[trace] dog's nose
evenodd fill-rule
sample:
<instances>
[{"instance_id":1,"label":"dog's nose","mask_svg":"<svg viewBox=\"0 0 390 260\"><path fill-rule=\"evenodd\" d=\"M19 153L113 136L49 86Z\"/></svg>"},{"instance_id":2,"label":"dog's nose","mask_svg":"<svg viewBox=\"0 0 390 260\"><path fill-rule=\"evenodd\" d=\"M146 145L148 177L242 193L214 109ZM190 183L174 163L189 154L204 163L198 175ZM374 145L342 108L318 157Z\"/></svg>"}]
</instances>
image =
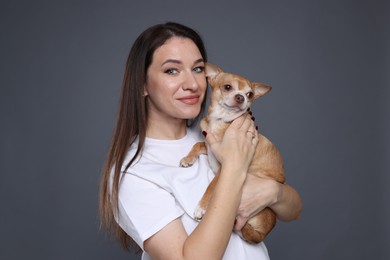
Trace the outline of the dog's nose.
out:
<instances>
[{"instance_id":1,"label":"dog's nose","mask_svg":"<svg viewBox=\"0 0 390 260\"><path fill-rule=\"evenodd\" d=\"M240 94L236 94L235 97L235 101L240 104L244 102L244 96Z\"/></svg>"}]
</instances>

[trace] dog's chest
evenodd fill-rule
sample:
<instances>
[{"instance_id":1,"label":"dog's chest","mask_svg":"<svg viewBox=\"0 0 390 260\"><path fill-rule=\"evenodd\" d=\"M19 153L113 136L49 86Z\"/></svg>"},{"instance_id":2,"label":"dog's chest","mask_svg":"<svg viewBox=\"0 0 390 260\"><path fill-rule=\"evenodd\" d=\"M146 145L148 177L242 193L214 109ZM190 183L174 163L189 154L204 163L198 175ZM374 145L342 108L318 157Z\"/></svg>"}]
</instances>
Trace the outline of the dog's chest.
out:
<instances>
[{"instance_id":1,"label":"dog's chest","mask_svg":"<svg viewBox=\"0 0 390 260\"><path fill-rule=\"evenodd\" d=\"M216 173L220 167L220 163L219 162L211 151L210 148L210 146L206 143L208 153L207 156L208 162L210 167L214 173Z\"/></svg>"},{"instance_id":2,"label":"dog's chest","mask_svg":"<svg viewBox=\"0 0 390 260\"><path fill-rule=\"evenodd\" d=\"M217 119L209 119L208 122L208 129L214 136L217 140L217 141L221 141L223 137L225 131L229 124ZM220 163L219 162L211 151L210 147L208 143L206 143L207 147L208 155L208 159L209 165L215 174L217 172L220 167Z\"/></svg>"}]
</instances>

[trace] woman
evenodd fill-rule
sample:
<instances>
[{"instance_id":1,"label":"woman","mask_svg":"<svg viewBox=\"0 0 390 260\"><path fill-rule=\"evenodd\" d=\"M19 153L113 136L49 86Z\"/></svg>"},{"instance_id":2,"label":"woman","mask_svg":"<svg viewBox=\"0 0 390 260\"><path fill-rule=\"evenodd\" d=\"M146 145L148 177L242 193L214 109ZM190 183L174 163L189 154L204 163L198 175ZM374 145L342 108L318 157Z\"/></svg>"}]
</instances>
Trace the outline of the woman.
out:
<instances>
[{"instance_id":1,"label":"woman","mask_svg":"<svg viewBox=\"0 0 390 260\"><path fill-rule=\"evenodd\" d=\"M191 168L179 168L179 160L186 155L194 143L200 140L199 131L193 126L204 109L207 84L204 73L204 67L207 60L206 52L200 36L190 28L176 23L167 23L154 26L143 32L136 40L130 52L126 66L115 132L101 183L100 207L103 224L116 234L122 243L127 248L134 243L143 250L143 259L269 259L265 244L251 245L243 241L232 229L240 230L247 220L265 207L271 207L281 220L289 221L298 218L301 208L301 201L296 191L290 186L245 175L257 144L258 136L247 133L256 132L254 123L249 115L243 116L235 120L227 130L223 140L218 141L210 134L204 133L206 140L222 165L220 179L202 221L198 223L192 217L196 205L214 175L208 167L206 157L202 156Z\"/></svg>"}]
</instances>

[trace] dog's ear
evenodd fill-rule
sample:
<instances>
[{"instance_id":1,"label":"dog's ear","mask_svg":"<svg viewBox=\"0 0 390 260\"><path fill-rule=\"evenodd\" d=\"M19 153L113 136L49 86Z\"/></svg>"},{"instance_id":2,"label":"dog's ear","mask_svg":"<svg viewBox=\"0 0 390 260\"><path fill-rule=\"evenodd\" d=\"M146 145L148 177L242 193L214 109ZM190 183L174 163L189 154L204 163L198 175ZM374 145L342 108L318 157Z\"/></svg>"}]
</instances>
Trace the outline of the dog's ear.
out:
<instances>
[{"instance_id":1,"label":"dog's ear","mask_svg":"<svg viewBox=\"0 0 390 260\"><path fill-rule=\"evenodd\" d=\"M271 91L272 87L259 82L252 82L251 84L254 91L255 97L255 99L259 97L264 95L270 91Z\"/></svg>"},{"instance_id":2,"label":"dog's ear","mask_svg":"<svg viewBox=\"0 0 390 260\"><path fill-rule=\"evenodd\" d=\"M210 64L211 63L206 63L205 69L205 73L206 77L211 78L215 78L216 76L217 75L223 71L218 67L218 66Z\"/></svg>"}]
</instances>

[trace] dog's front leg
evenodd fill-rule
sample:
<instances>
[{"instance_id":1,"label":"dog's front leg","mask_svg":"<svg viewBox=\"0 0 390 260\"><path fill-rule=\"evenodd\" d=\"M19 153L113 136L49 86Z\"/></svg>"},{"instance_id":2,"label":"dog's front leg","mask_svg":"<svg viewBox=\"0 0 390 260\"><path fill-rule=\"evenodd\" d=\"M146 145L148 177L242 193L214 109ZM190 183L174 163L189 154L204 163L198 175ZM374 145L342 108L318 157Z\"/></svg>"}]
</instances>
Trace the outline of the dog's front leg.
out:
<instances>
[{"instance_id":1,"label":"dog's front leg","mask_svg":"<svg viewBox=\"0 0 390 260\"><path fill-rule=\"evenodd\" d=\"M198 158L200 154L207 154L207 150L205 142L197 142L192 148L188 155L180 160L180 167L189 167L193 165L194 163Z\"/></svg>"}]
</instances>

